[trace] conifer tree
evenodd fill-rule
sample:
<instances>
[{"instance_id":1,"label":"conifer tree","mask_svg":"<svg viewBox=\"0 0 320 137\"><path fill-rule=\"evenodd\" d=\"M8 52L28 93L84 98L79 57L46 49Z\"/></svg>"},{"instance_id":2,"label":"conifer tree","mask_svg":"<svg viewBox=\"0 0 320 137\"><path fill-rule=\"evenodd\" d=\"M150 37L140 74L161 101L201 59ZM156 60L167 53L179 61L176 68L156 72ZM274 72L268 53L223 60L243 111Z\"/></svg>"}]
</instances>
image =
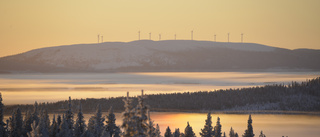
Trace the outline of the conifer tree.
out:
<instances>
[{"instance_id":1,"label":"conifer tree","mask_svg":"<svg viewBox=\"0 0 320 137\"><path fill-rule=\"evenodd\" d=\"M133 110L132 103L132 99L129 99L129 92L127 92L127 96L126 99L123 100L125 105L125 110L122 114L123 120L123 122L121 126L123 129L124 130L123 137L131 137L137 134L136 127L137 123L132 119L135 117L135 111Z\"/></svg>"},{"instance_id":2,"label":"conifer tree","mask_svg":"<svg viewBox=\"0 0 320 137\"><path fill-rule=\"evenodd\" d=\"M93 117L94 121L94 132L93 132L95 136L100 137L104 129L104 122L105 120L102 116L101 108L100 104L98 104L96 113Z\"/></svg>"},{"instance_id":3,"label":"conifer tree","mask_svg":"<svg viewBox=\"0 0 320 137\"><path fill-rule=\"evenodd\" d=\"M34 121L31 125L32 129L31 132L28 133L28 137L39 137L41 136L37 134L39 133L36 131L36 124Z\"/></svg>"},{"instance_id":4,"label":"conifer tree","mask_svg":"<svg viewBox=\"0 0 320 137\"><path fill-rule=\"evenodd\" d=\"M213 137L214 135L212 124L212 119L210 111L207 115L207 119L205 120L205 124L203 130L202 128L200 134L201 136L202 137Z\"/></svg>"},{"instance_id":5,"label":"conifer tree","mask_svg":"<svg viewBox=\"0 0 320 137\"><path fill-rule=\"evenodd\" d=\"M168 126L164 135L164 137L172 137L172 133L169 127L170 126Z\"/></svg>"},{"instance_id":6,"label":"conifer tree","mask_svg":"<svg viewBox=\"0 0 320 137\"><path fill-rule=\"evenodd\" d=\"M235 133L235 137L239 137L238 133Z\"/></svg>"},{"instance_id":7,"label":"conifer tree","mask_svg":"<svg viewBox=\"0 0 320 137\"><path fill-rule=\"evenodd\" d=\"M48 124L47 119L47 115L45 111L41 111L40 120L36 129L35 128L35 133L36 131L38 136L39 134L39 137L49 137L48 127L47 122Z\"/></svg>"},{"instance_id":8,"label":"conifer tree","mask_svg":"<svg viewBox=\"0 0 320 137\"><path fill-rule=\"evenodd\" d=\"M148 111L148 137L155 137L156 136L155 132L154 123L151 119L150 115L150 111Z\"/></svg>"},{"instance_id":9,"label":"conifer tree","mask_svg":"<svg viewBox=\"0 0 320 137\"><path fill-rule=\"evenodd\" d=\"M116 133L115 132L117 127L115 123L116 120L115 115L113 112L113 108L111 107L108 112L106 123L106 132L107 130L111 137L112 136Z\"/></svg>"},{"instance_id":10,"label":"conifer tree","mask_svg":"<svg viewBox=\"0 0 320 137\"><path fill-rule=\"evenodd\" d=\"M39 117L38 108L38 103L36 102L35 101L34 108L32 115L32 123L35 122L35 126L36 128L38 124L40 119Z\"/></svg>"},{"instance_id":11,"label":"conifer tree","mask_svg":"<svg viewBox=\"0 0 320 137\"><path fill-rule=\"evenodd\" d=\"M101 136L99 137L113 137L109 135L111 134L106 130L103 130Z\"/></svg>"},{"instance_id":12,"label":"conifer tree","mask_svg":"<svg viewBox=\"0 0 320 137\"><path fill-rule=\"evenodd\" d=\"M155 133L156 137L161 137L161 134L160 129L158 123L156 126Z\"/></svg>"},{"instance_id":13,"label":"conifer tree","mask_svg":"<svg viewBox=\"0 0 320 137\"><path fill-rule=\"evenodd\" d=\"M215 137L221 137L221 133L222 135L221 130L220 118L218 116L216 126L214 127L215 135L214 133Z\"/></svg>"},{"instance_id":14,"label":"conifer tree","mask_svg":"<svg viewBox=\"0 0 320 137\"><path fill-rule=\"evenodd\" d=\"M115 130L114 136L112 137L120 137L121 131L119 127L117 126Z\"/></svg>"},{"instance_id":15,"label":"conifer tree","mask_svg":"<svg viewBox=\"0 0 320 137\"><path fill-rule=\"evenodd\" d=\"M229 137L235 137L235 133L232 127L231 128L229 133Z\"/></svg>"},{"instance_id":16,"label":"conifer tree","mask_svg":"<svg viewBox=\"0 0 320 137\"><path fill-rule=\"evenodd\" d=\"M10 119L10 131L9 136L12 137L19 137L23 136L23 131L24 133L23 126L22 116L21 113L20 108L16 108L18 109L15 111Z\"/></svg>"},{"instance_id":17,"label":"conifer tree","mask_svg":"<svg viewBox=\"0 0 320 137\"><path fill-rule=\"evenodd\" d=\"M147 114L148 108L145 104L144 101L144 92L142 89L141 94L142 95L138 97L138 104L136 110L137 114L136 115L137 126L138 136L141 137L146 137L147 135L148 128L147 123L148 118Z\"/></svg>"},{"instance_id":18,"label":"conifer tree","mask_svg":"<svg viewBox=\"0 0 320 137\"><path fill-rule=\"evenodd\" d=\"M68 109L65 114L65 120L68 127L72 135L73 135L73 131L74 127L73 128L74 123L73 116L72 106L71 97L69 97L68 104Z\"/></svg>"},{"instance_id":19,"label":"conifer tree","mask_svg":"<svg viewBox=\"0 0 320 137\"><path fill-rule=\"evenodd\" d=\"M80 101L79 110L77 116L77 117L74 129L75 135L75 137L79 137L85 132L86 126L86 125L82 111L82 106Z\"/></svg>"},{"instance_id":20,"label":"conifer tree","mask_svg":"<svg viewBox=\"0 0 320 137\"><path fill-rule=\"evenodd\" d=\"M71 129L69 128L69 124L66 119L66 118L63 117L62 122L59 128L60 128L60 130L58 134L57 133L57 137L72 137L73 136L72 133Z\"/></svg>"},{"instance_id":21,"label":"conifer tree","mask_svg":"<svg viewBox=\"0 0 320 137\"><path fill-rule=\"evenodd\" d=\"M53 115L52 123L49 129L49 136L51 137L55 137L56 135L59 131L58 129L59 129L58 123L56 122L55 115Z\"/></svg>"},{"instance_id":22,"label":"conifer tree","mask_svg":"<svg viewBox=\"0 0 320 137\"><path fill-rule=\"evenodd\" d=\"M180 133L179 128L177 129L175 129L175 131L173 135L175 137L180 137Z\"/></svg>"},{"instance_id":23,"label":"conifer tree","mask_svg":"<svg viewBox=\"0 0 320 137\"><path fill-rule=\"evenodd\" d=\"M246 129L244 134L243 137L254 137L253 129L252 124L251 114L250 116L249 114L248 125L247 127L249 128Z\"/></svg>"},{"instance_id":24,"label":"conifer tree","mask_svg":"<svg viewBox=\"0 0 320 137\"><path fill-rule=\"evenodd\" d=\"M6 130L6 125L3 120L4 116L4 106L2 102L2 96L0 92L0 136L3 137L7 137L8 136Z\"/></svg>"},{"instance_id":25,"label":"conifer tree","mask_svg":"<svg viewBox=\"0 0 320 137\"><path fill-rule=\"evenodd\" d=\"M31 131L32 131L32 125L31 127L32 123L33 119L32 121L32 115L30 111L28 109L25 115L25 118L23 123L23 127L24 129L26 134Z\"/></svg>"},{"instance_id":26,"label":"conifer tree","mask_svg":"<svg viewBox=\"0 0 320 137\"><path fill-rule=\"evenodd\" d=\"M261 131L259 137L266 137L264 133L263 135L263 131Z\"/></svg>"},{"instance_id":27,"label":"conifer tree","mask_svg":"<svg viewBox=\"0 0 320 137\"><path fill-rule=\"evenodd\" d=\"M189 124L189 122L187 122L187 128L186 126L184 136L187 137L195 137L195 133L194 133L192 128Z\"/></svg>"},{"instance_id":28,"label":"conifer tree","mask_svg":"<svg viewBox=\"0 0 320 137\"><path fill-rule=\"evenodd\" d=\"M223 134L223 137L226 137L225 131Z\"/></svg>"}]
</instances>

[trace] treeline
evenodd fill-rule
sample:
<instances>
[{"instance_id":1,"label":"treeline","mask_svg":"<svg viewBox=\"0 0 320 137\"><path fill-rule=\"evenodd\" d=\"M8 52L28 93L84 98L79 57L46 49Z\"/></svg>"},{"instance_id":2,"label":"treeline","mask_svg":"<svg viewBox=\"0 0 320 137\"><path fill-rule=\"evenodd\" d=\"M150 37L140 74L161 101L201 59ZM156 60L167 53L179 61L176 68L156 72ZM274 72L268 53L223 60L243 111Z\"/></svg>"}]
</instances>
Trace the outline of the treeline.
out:
<instances>
[{"instance_id":1,"label":"treeline","mask_svg":"<svg viewBox=\"0 0 320 137\"><path fill-rule=\"evenodd\" d=\"M239 111L270 110L293 111L320 111L320 77L300 83L294 82L288 85L277 84L247 88L235 89L230 89L210 91L189 92L183 93L157 94L155 95L146 95L146 103L150 106L152 111ZM79 105L79 101L81 101L84 113L95 112L95 108L91 106L97 106L97 104L101 104L103 106L102 111L106 112L112 105L115 111L120 112L124 111L124 102L122 101L126 97L118 97L114 98L108 98L94 99L90 98L78 100L80 99L71 100L74 105L72 109L76 109ZM60 101L53 103L40 103L39 107L46 107L50 113L55 112L64 112L68 107L68 100ZM25 111L32 108L32 105L15 105L6 107L6 114L9 114L18 107L23 111ZM137 98L130 98L133 100L133 104L137 104Z\"/></svg>"},{"instance_id":2,"label":"treeline","mask_svg":"<svg viewBox=\"0 0 320 137\"><path fill-rule=\"evenodd\" d=\"M154 124L150 117L149 108L145 103L145 98L142 90L142 95L138 97L138 105L133 106L132 101L129 97L129 91L127 97L123 100L125 109L122 115L122 125L115 125L116 119L111 106L108 113L106 116L102 116L101 108L104 107L99 104L96 109L96 113L86 122L83 115L81 101L79 104L76 114L72 108L71 97L69 97L68 104L68 109L62 114L57 115L57 119L54 115L51 121L48 114L48 109L44 107L40 108L36 102L33 106L33 109L27 110L24 115L18 107L6 121L4 121L4 113L1 92L0 95L0 137L162 137L158 124ZM219 116L217 119L216 126L212 126L211 114L209 112L203 129L201 129L200 136L203 137L227 137L224 131L222 135L220 120ZM191 126L190 126L188 122L184 132L180 133L179 127L175 132L171 132L169 125L164 134L164 137L196 137ZM248 124L247 128L242 136L245 137L254 137L251 115L249 115ZM240 137L231 127L229 134L229 137ZM259 137L266 137L261 130Z\"/></svg>"}]
</instances>

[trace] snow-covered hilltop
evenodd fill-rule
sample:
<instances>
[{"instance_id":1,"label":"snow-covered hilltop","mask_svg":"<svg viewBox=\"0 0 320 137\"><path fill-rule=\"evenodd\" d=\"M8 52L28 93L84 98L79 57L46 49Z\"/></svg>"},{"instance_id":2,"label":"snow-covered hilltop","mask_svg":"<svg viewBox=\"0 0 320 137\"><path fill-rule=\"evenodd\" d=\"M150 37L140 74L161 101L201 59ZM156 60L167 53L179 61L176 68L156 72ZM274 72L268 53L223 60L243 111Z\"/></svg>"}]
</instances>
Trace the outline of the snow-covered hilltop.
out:
<instances>
[{"instance_id":1,"label":"snow-covered hilltop","mask_svg":"<svg viewBox=\"0 0 320 137\"><path fill-rule=\"evenodd\" d=\"M94 44L82 44L44 48L34 50L24 53L16 55L0 58L0 72L117 72L140 71L210 71L237 70L241 71L277 69L301 69L320 70L320 50L290 50L277 48L253 43L231 43L204 41L180 40L150 41L152 40L141 40L126 43L124 42L109 42Z\"/></svg>"}]
</instances>

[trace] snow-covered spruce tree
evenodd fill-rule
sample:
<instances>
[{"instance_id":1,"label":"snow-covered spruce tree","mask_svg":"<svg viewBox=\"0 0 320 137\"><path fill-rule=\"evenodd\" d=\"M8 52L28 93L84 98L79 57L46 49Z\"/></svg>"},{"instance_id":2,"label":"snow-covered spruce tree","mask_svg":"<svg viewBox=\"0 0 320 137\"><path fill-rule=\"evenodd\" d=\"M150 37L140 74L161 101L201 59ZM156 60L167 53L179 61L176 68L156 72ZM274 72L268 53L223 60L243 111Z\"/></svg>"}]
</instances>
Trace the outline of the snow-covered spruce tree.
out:
<instances>
[{"instance_id":1,"label":"snow-covered spruce tree","mask_svg":"<svg viewBox=\"0 0 320 137\"><path fill-rule=\"evenodd\" d=\"M235 137L239 137L238 133L235 133Z\"/></svg>"},{"instance_id":2,"label":"snow-covered spruce tree","mask_svg":"<svg viewBox=\"0 0 320 137\"><path fill-rule=\"evenodd\" d=\"M32 115L32 123L35 122L35 126L36 128L38 124L40 119L39 117L38 108L38 104L39 103L35 102L33 108L34 106L34 109Z\"/></svg>"},{"instance_id":3,"label":"snow-covered spruce tree","mask_svg":"<svg viewBox=\"0 0 320 137\"><path fill-rule=\"evenodd\" d=\"M248 124L247 129L246 129L244 134L243 137L254 137L253 129L252 124L251 114L250 116L249 114Z\"/></svg>"},{"instance_id":4,"label":"snow-covered spruce tree","mask_svg":"<svg viewBox=\"0 0 320 137\"><path fill-rule=\"evenodd\" d=\"M47 109L45 108L43 111L43 115L42 113L43 117L44 120L45 124L45 125L47 128L48 130L50 126L50 121ZM40 119L41 119L41 118L40 117Z\"/></svg>"},{"instance_id":5,"label":"snow-covered spruce tree","mask_svg":"<svg viewBox=\"0 0 320 137\"><path fill-rule=\"evenodd\" d=\"M57 137L73 137L72 131L69 127L69 125L65 117L63 116L62 122L59 128L60 130L58 134L57 133Z\"/></svg>"},{"instance_id":6,"label":"snow-covered spruce tree","mask_svg":"<svg viewBox=\"0 0 320 137\"><path fill-rule=\"evenodd\" d=\"M49 136L51 137L55 137L56 135L59 131L58 129L59 129L58 123L56 122L55 115L53 115L52 123L49 129Z\"/></svg>"},{"instance_id":7,"label":"snow-covered spruce tree","mask_svg":"<svg viewBox=\"0 0 320 137\"><path fill-rule=\"evenodd\" d=\"M225 131L223 134L223 137L226 137Z\"/></svg>"},{"instance_id":8,"label":"snow-covered spruce tree","mask_svg":"<svg viewBox=\"0 0 320 137\"><path fill-rule=\"evenodd\" d=\"M266 137L264 133L263 135L263 131L261 131L259 137Z\"/></svg>"},{"instance_id":9,"label":"snow-covered spruce tree","mask_svg":"<svg viewBox=\"0 0 320 137\"><path fill-rule=\"evenodd\" d=\"M172 133L169 127L170 126L168 126L164 135L164 137L173 137Z\"/></svg>"},{"instance_id":10,"label":"snow-covered spruce tree","mask_svg":"<svg viewBox=\"0 0 320 137\"><path fill-rule=\"evenodd\" d=\"M106 132L107 130L110 135L110 137L112 137L115 133L117 127L115 123L116 120L115 115L113 112L113 110L112 105L108 112L108 116L107 114L106 119L107 117L106 122Z\"/></svg>"},{"instance_id":11,"label":"snow-covered spruce tree","mask_svg":"<svg viewBox=\"0 0 320 137\"><path fill-rule=\"evenodd\" d=\"M28 137L41 137L37 134L39 133L36 131L36 124L34 121L31 125L32 130L28 133Z\"/></svg>"},{"instance_id":12,"label":"snow-covered spruce tree","mask_svg":"<svg viewBox=\"0 0 320 137\"><path fill-rule=\"evenodd\" d=\"M47 119L48 117L46 112L42 110L41 112L40 119L40 120L37 127L36 127L35 131L39 137L49 137L48 127L47 122L48 124ZM50 121L49 122L50 124Z\"/></svg>"},{"instance_id":13,"label":"snow-covered spruce tree","mask_svg":"<svg viewBox=\"0 0 320 137\"><path fill-rule=\"evenodd\" d=\"M87 131L93 134L95 131L95 118L93 116L89 119L88 124L88 126Z\"/></svg>"},{"instance_id":14,"label":"snow-covered spruce tree","mask_svg":"<svg viewBox=\"0 0 320 137\"><path fill-rule=\"evenodd\" d=\"M235 133L232 127L231 128L229 133L229 137L235 137Z\"/></svg>"},{"instance_id":15,"label":"snow-covered spruce tree","mask_svg":"<svg viewBox=\"0 0 320 137\"><path fill-rule=\"evenodd\" d=\"M147 132L148 136L149 137L155 137L156 136L155 132L154 123L151 119L150 115L150 111L148 111L148 134Z\"/></svg>"},{"instance_id":16,"label":"snow-covered spruce tree","mask_svg":"<svg viewBox=\"0 0 320 137\"><path fill-rule=\"evenodd\" d=\"M189 124L189 122L187 122L187 128L186 126L184 136L187 137L195 137L195 133L194 133L192 128Z\"/></svg>"},{"instance_id":17,"label":"snow-covered spruce tree","mask_svg":"<svg viewBox=\"0 0 320 137\"><path fill-rule=\"evenodd\" d=\"M214 135L212 124L212 119L210 111L207 115L207 119L205 120L205 124L203 129L201 129L200 136L203 137L213 137Z\"/></svg>"},{"instance_id":18,"label":"snow-covered spruce tree","mask_svg":"<svg viewBox=\"0 0 320 137\"><path fill-rule=\"evenodd\" d=\"M123 129L123 137L132 137L136 135L137 133L136 127L137 123L133 119L135 116L135 111L133 110L132 103L132 99L129 99L129 92L127 92L127 96L126 99L123 100L125 105L124 104L125 110L122 114L123 122L121 126Z\"/></svg>"},{"instance_id":19,"label":"snow-covered spruce tree","mask_svg":"<svg viewBox=\"0 0 320 137\"><path fill-rule=\"evenodd\" d=\"M27 112L26 112L23 124L23 128L24 128L26 134L27 134L32 131L32 125L31 127L32 123L33 119L32 121L32 115L30 111L28 109Z\"/></svg>"},{"instance_id":20,"label":"snow-covered spruce tree","mask_svg":"<svg viewBox=\"0 0 320 137\"><path fill-rule=\"evenodd\" d=\"M174 130L176 131L173 133L173 137L180 137L180 133L179 128Z\"/></svg>"},{"instance_id":21,"label":"snow-covered spruce tree","mask_svg":"<svg viewBox=\"0 0 320 137\"><path fill-rule=\"evenodd\" d=\"M100 104L98 104L96 113L93 117L95 122L93 123L95 123L94 126L94 134L96 137L100 137L104 129L104 122L105 120L102 116L101 108Z\"/></svg>"},{"instance_id":22,"label":"snow-covered spruce tree","mask_svg":"<svg viewBox=\"0 0 320 137\"><path fill-rule=\"evenodd\" d=\"M73 135L73 131L74 127L73 128L74 123L73 116L72 106L71 97L69 97L68 104L68 109L65 113L65 120L68 127L71 132L72 136Z\"/></svg>"},{"instance_id":23,"label":"snow-covered spruce tree","mask_svg":"<svg viewBox=\"0 0 320 137\"><path fill-rule=\"evenodd\" d=\"M117 126L113 137L120 137L121 131L119 127Z\"/></svg>"},{"instance_id":24,"label":"snow-covered spruce tree","mask_svg":"<svg viewBox=\"0 0 320 137\"><path fill-rule=\"evenodd\" d=\"M103 130L101 136L99 137L113 137L109 135L111 134L106 130Z\"/></svg>"},{"instance_id":25,"label":"snow-covered spruce tree","mask_svg":"<svg viewBox=\"0 0 320 137\"><path fill-rule=\"evenodd\" d=\"M148 107L145 105L144 100L144 92L142 89L141 94L142 95L138 97L138 104L136 108L136 111L137 115L136 113L137 118L136 116L138 136L141 137L145 137L147 136L148 126L147 124L148 116L147 117Z\"/></svg>"},{"instance_id":26,"label":"snow-covered spruce tree","mask_svg":"<svg viewBox=\"0 0 320 137\"><path fill-rule=\"evenodd\" d=\"M77 116L76 122L74 128L74 133L75 137L79 137L85 132L86 126L86 125L82 111L82 105L80 101L79 110Z\"/></svg>"},{"instance_id":27,"label":"snow-covered spruce tree","mask_svg":"<svg viewBox=\"0 0 320 137\"><path fill-rule=\"evenodd\" d=\"M214 132L215 137L221 137L221 133L222 135L221 130L220 118L218 116L217 120L215 128L214 126L214 130L215 134Z\"/></svg>"},{"instance_id":28,"label":"snow-covered spruce tree","mask_svg":"<svg viewBox=\"0 0 320 137\"><path fill-rule=\"evenodd\" d=\"M20 108L17 108L17 109L13 114L10 120L10 126L9 137L19 137L23 136L24 131L23 128L23 124L22 117L21 113Z\"/></svg>"},{"instance_id":29,"label":"snow-covered spruce tree","mask_svg":"<svg viewBox=\"0 0 320 137\"><path fill-rule=\"evenodd\" d=\"M4 106L2 102L2 96L0 92L0 137L7 137L8 135L6 131L6 125L3 120L4 116Z\"/></svg>"},{"instance_id":30,"label":"snow-covered spruce tree","mask_svg":"<svg viewBox=\"0 0 320 137\"><path fill-rule=\"evenodd\" d=\"M156 137L161 137L161 134L160 129L158 123L156 126L155 133Z\"/></svg>"}]
</instances>

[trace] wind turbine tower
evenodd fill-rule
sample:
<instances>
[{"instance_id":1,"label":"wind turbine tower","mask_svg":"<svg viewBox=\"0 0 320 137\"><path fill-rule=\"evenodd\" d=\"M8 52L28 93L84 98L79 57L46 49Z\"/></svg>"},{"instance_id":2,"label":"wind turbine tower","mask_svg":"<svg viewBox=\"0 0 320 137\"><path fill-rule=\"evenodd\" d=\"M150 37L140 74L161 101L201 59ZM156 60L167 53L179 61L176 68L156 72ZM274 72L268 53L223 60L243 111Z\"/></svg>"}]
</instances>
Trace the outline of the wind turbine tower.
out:
<instances>
[{"instance_id":1,"label":"wind turbine tower","mask_svg":"<svg viewBox=\"0 0 320 137\"><path fill-rule=\"evenodd\" d=\"M230 33L228 33L228 42L229 44L229 39Z\"/></svg>"},{"instance_id":2,"label":"wind turbine tower","mask_svg":"<svg viewBox=\"0 0 320 137\"><path fill-rule=\"evenodd\" d=\"M193 29L191 32L191 40L193 40Z\"/></svg>"},{"instance_id":3,"label":"wind turbine tower","mask_svg":"<svg viewBox=\"0 0 320 137\"><path fill-rule=\"evenodd\" d=\"M241 33L241 43L243 43L243 33Z\"/></svg>"},{"instance_id":4,"label":"wind turbine tower","mask_svg":"<svg viewBox=\"0 0 320 137\"><path fill-rule=\"evenodd\" d=\"M214 40L216 43L216 33L214 36Z\"/></svg>"},{"instance_id":5,"label":"wind turbine tower","mask_svg":"<svg viewBox=\"0 0 320 137\"><path fill-rule=\"evenodd\" d=\"M101 43L103 43L103 36L101 36Z\"/></svg>"},{"instance_id":6,"label":"wind turbine tower","mask_svg":"<svg viewBox=\"0 0 320 137\"><path fill-rule=\"evenodd\" d=\"M140 40L140 31L138 31L138 40Z\"/></svg>"},{"instance_id":7,"label":"wind turbine tower","mask_svg":"<svg viewBox=\"0 0 320 137\"><path fill-rule=\"evenodd\" d=\"M98 33L98 44L99 42L100 35Z\"/></svg>"},{"instance_id":8,"label":"wind turbine tower","mask_svg":"<svg viewBox=\"0 0 320 137\"><path fill-rule=\"evenodd\" d=\"M159 34L159 42L161 39L161 34Z\"/></svg>"},{"instance_id":9,"label":"wind turbine tower","mask_svg":"<svg viewBox=\"0 0 320 137\"><path fill-rule=\"evenodd\" d=\"M149 40L151 40L151 31L149 34Z\"/></svg>"}]
</instances>

